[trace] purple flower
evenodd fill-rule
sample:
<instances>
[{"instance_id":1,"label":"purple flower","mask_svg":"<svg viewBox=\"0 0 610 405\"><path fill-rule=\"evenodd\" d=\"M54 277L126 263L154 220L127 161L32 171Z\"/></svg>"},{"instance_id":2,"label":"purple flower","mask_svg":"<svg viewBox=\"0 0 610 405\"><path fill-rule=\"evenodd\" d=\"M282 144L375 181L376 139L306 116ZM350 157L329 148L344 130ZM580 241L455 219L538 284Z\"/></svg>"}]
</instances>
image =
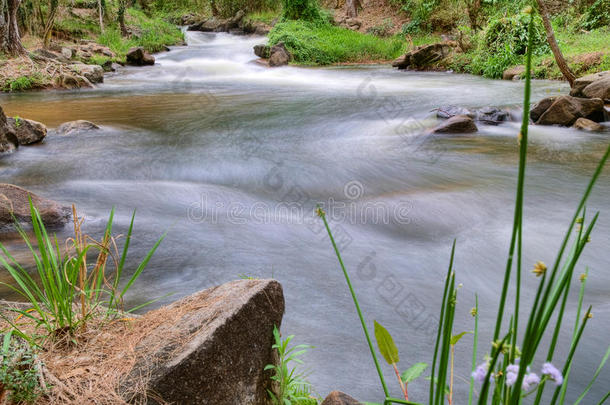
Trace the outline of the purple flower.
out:
<instances>
[{"instance_id":1,"label":"purple flower","mask_svg":"<svg viewBox=\"0 0 610 405\"><path fill-rule=\"evenodd\" d=\"M531 373L525 375L523 380L522 389L524 391L528 391L540 383L540 378L537 374L533 373Z\"/></svg>"},{"instance_id":2,"label":"purple flower","mask_svg":"<svg viewBox=\"0 0 610 405\"><path fill-rule=\"evenodd\" d=\"M514 364L507 366L506 371L506 386L510 386L514 385L517 379L519 371L519 366Z\"/></svg>"},{"instance_id":3,"label":"purple flower","mask_svg":"<svg viewBox=\"0 0 610 405\"><path fill-rule=\"evenodd\" d=\"M475 381L479 383L483 383L485 380L488 370L489 366L487 362L481 364L476 367L475 371L471 374Z\"/></svg>"},{"instance_id":4,"label":"purple flower","mask_svg":"<svg viewBox=\"0 0 610 405\"><path fill-rule=\"evenodd\" d=\"M560 371L552 364L548 362L547 362L543 364L541 372L544 375L546 375L555 382L556 385L561 385L563 381L563 377Z\"/></svg>"}]
</instances>

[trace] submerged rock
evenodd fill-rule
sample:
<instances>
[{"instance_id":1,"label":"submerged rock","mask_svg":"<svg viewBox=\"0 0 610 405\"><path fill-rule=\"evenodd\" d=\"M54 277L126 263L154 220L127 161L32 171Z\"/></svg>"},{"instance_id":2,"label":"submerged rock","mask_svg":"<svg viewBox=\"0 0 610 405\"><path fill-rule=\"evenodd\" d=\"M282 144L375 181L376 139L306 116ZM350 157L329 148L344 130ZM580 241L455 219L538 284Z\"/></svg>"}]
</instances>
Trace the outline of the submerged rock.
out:
<instances>
[{"instance_id":1,"label":"submerged rock","mask_svg":"<svg viewBox=\"0 0 610 405\"><path fill-rule=\"evenodd\" d=\"M270 402L267 390L272 388L271 371L263 371L266 365L276 363L276 355L272 347L274 326L280 327L284 311L284 299L281 285L275 280L241 280L214 287L185 298L163 309L183 315L161 323L156 329L150 330L136 348L137 361L134 367L121 384L122 395L128 402L137 403L144 400L137 385L143 383L150 394L148 404L166 402L186 405L253 404L266 404ZM179 338L169 338L178 334Z\"/></svg>"},{"instance_id":2,"label":"submerged rock","mask_svg":"<svg viewBox=\"0 0 610 405\"><path fill-rule=\"evenodd\" d=\"M333 391L324 400L321 405L362 405L362 404L350 396L342 392L338 391Z\"/></svg>"},{"instance_id":3,"label":"submerged rock","mask_svg":"<svg viewBox=\"0 0 610 405\"><path fill-rule=\"evenodd\" d=\"M29 201L30 197L34 206L39 210L41 218L44 224L49 227L60 227L66 224L70 217L70 209L50 200L41 197L15 185L5 184L0 183L0 229L13 228L14 224L13 215L18 222L31 222L31 215Z\"/></svg>"},{"instance_id":4,"label":"submerged rock","mask_svg":"<svg viewBox=\"0 0 610 405\"><path fill-rule=\"evenodd\" d=\"M466 115L458 115L450 118L433 129L432 132L437 133L470 133L477 132L478 130L477 126L472 118Z\"/></svg>"},{"instance_id":5,"label":"submerged rock","mask_svg":"<svg viewBox=\"0 0 610 405\"><path fill-rule=\"evenodd\" d=\"M574 124L578 118L586 118L596 122L600 122L604 120L604 102L600 99L587 99L568 96L560 96L553 100L543 101L536 105L535 110L543 102L542 106L550 105L540 116L536 123L540 125L555 125L570 126Z\"/></svg>"},{"instance_id":6,"label":"submerged rock","mask_svg":"<svg viewBox=\"0 0 610 405\"><path fill-rule=\"evenodd\" d=\"M134 47L129 50L126 56L126 60L127 64L135 66L139 66L154 65L155 63L155 58L147 52L145 51L143 47Z\"/></svg>"},{"instance_id":7,"label":"submerged rock","mask_svg":"<svg viewBox=\"0 0 610 405\"><path fill-rule=\"evenodd\" d=\"M600 124L585 118L578 118L575 123L574 122L573 128L585 131L594 132L603 132L606 128Z\"/></svg>"},{"instance_id":8,"label":"submerged rock","mask_svg":"<svg viewBox=\"0 0 610 405\"><path fill-rule=\"evenodd\" d=\"M281 42L270 48L269 65L272 67L277 67L286 65L292 60L292 56L285 46L283 42Z\"/></svg>"},{"instance_id":9,"label":"submerged rock","mask_svg":"<svg viewBox=\"0 0 610 405\"><path fill-rule=\"evenodd\" d=\"M93 123L89 121L81 120L74 121L68 122L62 124L56 129L55 133L59 135L72 135L81 132L94 130L98 130L101 128Z\"/></svg>"},{"instance_id":10,"label":"submerged rock","mask_svg":"<svg viewBox=\"0 0 610 405\"><path fill-rule=\"evenodd\" d=\"M12 129L20 145L31 145L42 141L47 136L47 130L46 126L39 122L31 120L15 117L17 118L7 118L7 123Z\"/></svg>"}]
</instances>

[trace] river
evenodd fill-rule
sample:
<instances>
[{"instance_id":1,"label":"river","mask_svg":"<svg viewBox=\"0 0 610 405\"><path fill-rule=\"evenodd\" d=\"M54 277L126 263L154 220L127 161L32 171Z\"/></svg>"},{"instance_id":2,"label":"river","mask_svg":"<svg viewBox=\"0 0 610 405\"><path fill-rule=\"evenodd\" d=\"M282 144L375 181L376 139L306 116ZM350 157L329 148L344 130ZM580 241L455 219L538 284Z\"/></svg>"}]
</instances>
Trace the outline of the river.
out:
<instances>
[{"instance_id":1,"label":"river","mask_svg":"<svg viewBox=\"0 0 610 405\"><path fill-rule=\"evenodd\" d=\"M393 333L401 353L401 369L415 362L431 362L434 329L453 238L457 238L456 269L460 284L455 332L473 330L474 293L479 293L481 332L479 360L489 348L511 231L517 168L517 123L481 127L479 133L468 136L426 136L432 109L449 104L476 107L495 106L517 109L522 102L523 83L444 73L400 72L385 66L311 68L293 67L269 69L256 64L252 49L262 38L188 32L188 45L157 56L156 66L122 69L95 90L55 91L1 95L0 101L7 114L38 120L53 128L66 121L87 119L103 126L101 131L65 137L50 135L42 145L25 148L0 160L0 181L20 185L51 199L74 204L86 215L89 233L100 233L111 206L116 206L118 231L126 231L132 210L138 209L130 263L132 268L165 230L167 237L129 297L129 305L173 293L156 306L216 284L242 277L277 278L284 286L287 310L282 327L285 334L296 334L295 342L315 345L305 357L309 381L321 396L336 388L363 400L381 402L381 390L349 293L330 244L312 210L317 202L326 206L368 322L379 321ZM547 127L532 127L525 215L524 301L526 309L538 281L529 271L537 260L551 264L583 189L609 141L608 136ZM609 260L610 256L610 175L601 176L587 211L604 210L577 272L591 268L585 304L593 305L593 316L577 354L567 402L571 403L589 381L610 340ZM461 378L469 378L472 336L466 336L456 348L456 373ZM574 319L576 290L569 301L567 323L555 363L563 365ZM567 86L556 81L535 81L533 102L551 94L567 94ZM411 383L411 398L425 403L427 382ZM458 379L455 403L464 403L468 385ZM390 366L384 367L395 396L400 394ZM591 391L596 402L607 388L598 386ZM610 381L610 369L605 369L599 381Z\"/></svg>"}]
</instances>

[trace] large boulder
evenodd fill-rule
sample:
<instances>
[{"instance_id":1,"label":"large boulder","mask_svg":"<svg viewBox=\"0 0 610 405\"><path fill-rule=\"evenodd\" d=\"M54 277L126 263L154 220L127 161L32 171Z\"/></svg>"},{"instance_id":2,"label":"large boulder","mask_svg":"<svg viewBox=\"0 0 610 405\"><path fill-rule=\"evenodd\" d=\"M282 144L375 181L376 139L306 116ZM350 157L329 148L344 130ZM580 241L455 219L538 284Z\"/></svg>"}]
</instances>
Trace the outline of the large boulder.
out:
<instances>
[{"instance_id":1,"label":"large boulder","mask_svg":"<svg viewBox=\"0 0 610 405\"><path fill-rule=\"evenodd\" d=\"M139 66L154 65L155 63L155 58L147 52L145 51L143 47L134 47L129 50L126 56L126 60L127 64L135 66Z\"/></svg>"},{"instance_id":2,"label":"large boulder","mask_svg":"<svg viewBox=\"0 0 610 405\"><path fill-rule=\"evenodd\" d=\"M520 66L515 66L505 70L502 75L503 80L517 80L521 78L525 73L526 69L524 65L518 65Z\"/></svg>"},{"instance_id":3,"label":"large boulder","mask_svg":"<svg viewBox=\"0 0 610 405\"><path fill-rule=\"evenodd\" d=\"M4 153L8 153L12 152L18 148L19 142L16 136L12 127L8 124L8 120L1 106L0 107L0 154Z\"/></svg>"},{"instance_id":4,"label":"large boulder","mask_svg":"<svg viewBox=\"0 0 610 405\"><path fill-rule=\"evenodd\" d=\"M91 65L80 63L78 64L74 64L70 66L71 69L80 75L84 77L92 83L102 83L104 80L104 70L101 66L97 65Z\"/></svg>"},{"instance_id":5,"label":"large boulder","mask_svg":"<svg viewBox=\"0 0 610 405\"><path fill-rule=\"evenodd\" d=\"M427 67L446 58L452 51L452 46L448 43L438 43L434 44L431 44L419 46L393 62L392 66L402 69L412 68L413 69L419 69Z\"/></svg>"},{"instance_id":6,"label":"large boulder","mask_svg":"<svg viewBox=\"0 0 610 405\"><path fill-rule=\"evenodd\" d=\"M58 135L71 135L76 134L82 132L96 130L100 129L100 127L93 123L89 121L81 120L75 120L77 121L72 121L61 124L54 132Z\"/></svg>"},{"instance_id":7,"label":"large boulder","mask_svg":"<svg viewBox=\"0 0 610 405\"><path fill-rule=\"evenodd\" d=\"M583 90L588 86L594 82L598 80L610 77L610 71L602 71L604 72L595 73L584 76L575 80L573 84L572 91L571 89L570 95L576 97L583 97Z\"/></svg>"},{"instance_id":8,"label":"large boulder","mask_svg":"<svg viewBox=\"0 0 610 405\"><path fill-rule=\"evenodd\" d=\"M472 118L466 115L458 115L453 117L452 117L442 123L432 130L435 133L470 133L477 132L478 130L477 126Z\"/></svg>"},{"instance_id":9,"label":"large boulder","mask_svg":"<svg viewBox=\"0 0 610 405\"><path fill-rule=\"evenodd\" d=\"M585 97L590 98L599 98L603 100L610 101L610 75L602 79L597 80L585 87L582 92Z\"/></svg>"},{"instance_id":10,"label":"large boulder","mask_svg":"<svg viewBox=\"0 0 610 405\"><path fill-rule=\"evenodd\" d=\"M29 198L31 198L33 205L39 210L41 218L44 224L49 227L59 227L65 225L68 221L70 217L70 208L62 206L55 202L38 196L22 188L13 185L0 183L0 229L5 228L12 228L14 224L13 215L18 222L31 222L31 215L29 203Z\"/></svg>"},{"instance_id":11,"label":"large boulder","mask_svg":"<svg viewBox=\"0 0 610 405\"><path fill-rule=\"evenodd\" d=\"M342 392L338 391L333 391L324 400L321 405L362 405L362 404L350 396Z\"/></svg>"},{"instance_id":12,"label":"large boulder","mask_svg":"<svg viewBox=\"0 0 610 405\"><path fill-rule=\"evenodd\" d=\"M47 130L46 126L39 122L31 120L16 117L14 118L7 118L7 123L12 129L20 145L31 145L42 141L47 136Z\"/></svg>"},{"instance_id":13,"label":"large boulder","mask_svg":"<svg viewBox=\"0 0 610 405\"><path fill-rule=\"evenodd\" d=\"M598 122L603 121L605 113L604 108L604 102L600 99L590 99L578 98L570 96L560 96L543 112L536 123L540 125L556 125L569 126L573 125L578 118L586 118Z\"/></svg>"},{"instance_id":14,"label":"large boulder","mask_svg":"<svg viewBox=\"0 0 610 405\"><path fill-rule=\"evenodd\" d=\"M587 119L585 118L578 118L575 123L574 122L573 128L584 131L593 132L601 132L605 130L605 127L598 123Z\"/></svg>"},{"instance_id":15,"label":"large boulder","mask_svg":"<svg viewBox=\"0 0 610 405\"><path fill-rule=\"evenodd\" d=\"M285 306L281 284L273 280L241 280L232 282L200 292L179 301L163 309L165 313L182 314L159 323L136 347L137 360L134 367L121 383L121 394L128 402L137 403L147 402L138 389L143 383L149 394L148 403L171 403L187 405L252 404L264 405L269 403L268 389L272 388L270 371L263 371L267 364L276 364L277 356L273 348L273 326L280 327Z\"/></svg>"},{"instance_id":16,"label":"large boulder","mask_svg":"<svg viewBox=\"0 0 610 405\"><path fill-rule=\"evenodd\" d=\"M537 103L533 107L530 112L530 117L533 122L536 122L545 111L560 97L558 96L551 96L553 97L548 97L541 100Z\"/></svg>"},{"instance_id":17,"label":"large boulder","mask_svg":"<svg viewBox=\"0 0 610 405\"><path fill-rule=\"evenodd\" d=\"M286 65L292 60L292 56L285 46L283 42L281 42L271 47L270 51L269 60L269 65L272 67L277 67Z\"/></svg>"}]
</instances>

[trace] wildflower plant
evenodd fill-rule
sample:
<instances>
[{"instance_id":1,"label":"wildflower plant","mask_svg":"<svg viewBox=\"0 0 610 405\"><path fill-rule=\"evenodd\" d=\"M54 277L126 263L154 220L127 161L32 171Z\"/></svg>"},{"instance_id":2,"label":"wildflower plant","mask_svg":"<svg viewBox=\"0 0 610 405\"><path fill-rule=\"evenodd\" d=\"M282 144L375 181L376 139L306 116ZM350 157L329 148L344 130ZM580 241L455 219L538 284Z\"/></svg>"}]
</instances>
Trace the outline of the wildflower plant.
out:
<instances>
[{"instance_id":1,"label":"wildflower plant","mask_svg":"<svg viewBox=\"0 0 610 405\"><path fill-rule=\"evenodd\" d=\"M492 341L484 362L477 363L479 313L477 296L476 305L470 312L474 319L472 369L467 404L519 405L528 397L527 403L551 405L564 404L573 360L584 330L592 315L592 307L583 312L583 302L588 270L577 278L581 281L576 317L567 357L558 361L556 357L559 334L564 331L565 310L577 266L599 216L598 212L587 222L585 206L593 188L610 156L609 146L599 163L576 209L553 264L548 266L540 260L533 265L532 275L538 282L536 294L527 317L521 318L525 311L521 304L521 289L523 273L523 217L525 177L527 161L533 42L534 9L529 7L523 11L529 19L529 35L526 62L523 121L519 135L519 168L512 233ZM452 404L453 398L454 346L465 333L454 335L454 321L457 299L456 274L453 268L456 245L454 240L444 286L436 339L430 368L428 405ZM354 301L385 396L383 404L418 404L410 401L403 381L399 380L405 399L392 398L389 394L358 300L323 210L318 208L317 213L323 221ZM375 323L375 332L380 352L397 374L398 352L386 329ZM610 346L592 378L575 403L582 403L610 356ZM508 293L513 288L515 301L510 318L505 317L512 310L506 306ZM610 397L610 391L597 403L588 398L586 403L601 404ZM541 353L542 341L549 343L547 353ZM553 390L545 395L545 388ZM555 364L564 364L559 369Z\"/></svg>"}]
</instances>

